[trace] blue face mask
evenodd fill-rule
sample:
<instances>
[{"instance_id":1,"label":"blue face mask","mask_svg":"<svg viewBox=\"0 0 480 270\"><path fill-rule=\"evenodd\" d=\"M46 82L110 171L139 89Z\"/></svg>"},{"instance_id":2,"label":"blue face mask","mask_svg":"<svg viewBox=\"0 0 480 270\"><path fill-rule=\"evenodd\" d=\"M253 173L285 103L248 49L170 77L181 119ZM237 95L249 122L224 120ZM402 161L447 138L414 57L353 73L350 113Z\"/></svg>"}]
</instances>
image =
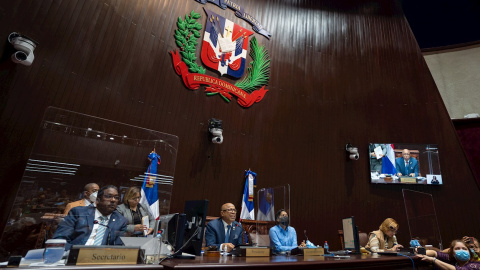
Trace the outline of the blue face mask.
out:
<instances>
[{"instance_id":1,"label":"blue face mask","mask_svg":"<svg viewBox=\"0 0 480 270\"><path fill-rule=\"evenodd\" d=\"M470 255L468 251L466 250L455 250L455 256L457 260L462 261L468 261L470 259Z\"/></svg>"}]
</instances>

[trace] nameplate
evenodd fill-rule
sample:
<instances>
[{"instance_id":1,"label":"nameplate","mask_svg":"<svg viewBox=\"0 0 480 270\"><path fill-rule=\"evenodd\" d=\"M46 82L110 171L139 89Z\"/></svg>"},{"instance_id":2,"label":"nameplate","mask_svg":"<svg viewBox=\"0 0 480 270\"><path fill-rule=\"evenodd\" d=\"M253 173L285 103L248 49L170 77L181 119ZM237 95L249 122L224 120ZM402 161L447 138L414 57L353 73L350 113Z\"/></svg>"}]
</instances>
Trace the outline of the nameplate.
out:
<instances>
[{"instance_id":1,"label":"nameplate","mask_svg":"<svg viewBox=\"0 0 480 270\"><path fill-rule=\"evenodd\" d=\"M245 251L245 256L248 257L269 257L271 254L271 249L269 248L246 248Z\"/></svg>"},{"instance_id":2,"label":"nameplate","mask_svg":"<svg viewBox=\"0 0 480 270\"><path fill-rule=\"evenodd\" d=\"M303 250L304 256L319 256L324 255L324 248L304 248Z\"/></svg>"},{"instance_id":3,"label":"nameplate","mask_svg":"<svg viewBox=\"0 0 480 270\"><path fill-rule=\"evenodd\" d=\"M400 180L401 183L414 183L415 185L416 181L416 178L412 177L401 177Z\"/></svg>"},{"instance_id":4,"label":"nameplate","mask_svg":"<svg viewBox=\"0 0 480 270\"><path fill-rule=\"evenodd\" d=\"M69 258L67 264L84 265L105 265L128 264L132 264L143 263L142 257L139 247L127 247L119 246L121 247L111 246L101 246L101 248L93 246L74 246L70 252Z\"/></svg>"}]
</instances>

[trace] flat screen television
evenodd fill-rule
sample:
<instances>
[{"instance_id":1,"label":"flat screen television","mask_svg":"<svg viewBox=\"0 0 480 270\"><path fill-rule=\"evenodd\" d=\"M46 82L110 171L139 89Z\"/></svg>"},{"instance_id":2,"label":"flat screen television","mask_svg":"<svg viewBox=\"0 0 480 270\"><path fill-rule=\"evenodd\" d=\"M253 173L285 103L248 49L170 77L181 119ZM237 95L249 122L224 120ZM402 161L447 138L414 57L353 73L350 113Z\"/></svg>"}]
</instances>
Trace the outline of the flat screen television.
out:
<instances>
[{"instance_id":1,"label":"flat screen television","mask_svg":"<svg viewBox=\"0 0 480 270\"><path fill-rule=\"evenodd\" d=\"M349 250L353 252L354 253L360 253L360 247L358 229L354 222L354 218L353 216L351 217L342 219L343 232L344 248L345 250Z\"/></svg>"},{"instance_id":2,"label":"flat screen television","mask_svg":"<svg viewBox=\"0 0 480 270\"><path fill-rule=\"evenodd\" d=\"M438 144L418 144L396 143L370 143L368 146L368 154L370 169L370 173L371 183L380 184L413 184L436 185L442 185L443 181L440 166Z\"/></svg>"}]
</instances>

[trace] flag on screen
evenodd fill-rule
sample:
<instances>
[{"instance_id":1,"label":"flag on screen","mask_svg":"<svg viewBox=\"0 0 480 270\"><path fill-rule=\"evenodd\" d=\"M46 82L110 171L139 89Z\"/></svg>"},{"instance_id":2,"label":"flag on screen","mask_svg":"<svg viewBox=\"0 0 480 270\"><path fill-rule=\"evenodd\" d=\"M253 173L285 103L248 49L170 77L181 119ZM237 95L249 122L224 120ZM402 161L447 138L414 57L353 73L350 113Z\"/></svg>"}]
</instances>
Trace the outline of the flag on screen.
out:
<instances>
[{"instance_id":1,"label":"flag on screen","mask_svg":"<svg viewBox=\"0 0 480 270\"><path fill-rule=\"evenodd\" d=\"M240 216L240 220L244 219L251 220L255 220L254 204L253 199L254 192L254 188L256 185L256 173L251 171L252 170L248 170L245 175L246 180L243 195L241 211Z\"/></svg>"},{"instance_id":2,"label":"flag on screen","mask_svg":"<svg viewBox=\"0 0 480 270\"><path fill-rule=\"evenodd\" d=\"M258 200L259 200L259 202L257 220L268 221L274 221L275 219L274 198L274 192L272 188L267 188L263 190L265 191L264 192L260 192Z\"/></svg>"},{"instance_id":3,"label":"flag on screen","mask_svg":"<svg viewBox=\"0 0 480 270\"><path fill-rule=\"evenodd\" d=\"M386 155L383 159L382 164L382 173L385 174L396 174L395 161L394 145L392 144L386 144Z\"/></svg>"},{"instance_id":4,"label":"flag on screen","mask_svg":"<svg viewBox=\"0 0 480 270\"><path fill-rule=\"evenodd\" d=\"M141 194L141 199L140 203L145 204L143 205L148 205L151 213L155 219L159 219L159 203L158 196L157 175L157 167L161 162L161 158L154 150L150 153L148 157L150 164L148 167L142 187Z\"/></svg>"}]
</instances>

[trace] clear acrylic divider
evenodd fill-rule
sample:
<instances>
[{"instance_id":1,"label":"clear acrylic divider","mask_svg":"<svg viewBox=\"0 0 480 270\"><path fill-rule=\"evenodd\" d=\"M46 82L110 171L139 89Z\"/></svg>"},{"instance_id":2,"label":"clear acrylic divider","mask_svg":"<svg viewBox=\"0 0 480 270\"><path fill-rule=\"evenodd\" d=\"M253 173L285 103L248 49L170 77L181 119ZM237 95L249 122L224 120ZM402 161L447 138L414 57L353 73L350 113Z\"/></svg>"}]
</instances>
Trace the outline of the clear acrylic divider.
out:
<instances>
[{"instance_id":1,"label":"clear acrylic divider","mask_svg":"<svg viewBox=\"0 0 480 270\"><path fill-rule=\"evenodd\" d=\"M291 218L290 207L290 187L288 184L282 186L270 188L263 188L257 191L256 227L251 231L250 235L253 245L258 246L270 246L269 229L275 225L275 213L282 209L286 211Z\"/></svg>"},{"instance_id":2,"label":"clear acrylic divider","mask_svg":"<svg viewBox=\"0 0 480 270\"><path fill-rule=\"evenodd\" d=\"M417 239L422 246L431 245L440 249L443 250L443 245L438 223L432 195L430 194L411 190L403 189L402 191L404 200L408 224L411 239Z\"/></svg>"},{"instance_id":3,"label":"clear acrylic divider","mask_svg":"<svg viewBox=\"0 0 480 270\"><path fill-rule=\"evenodd\" d=\"M0 243L0 257L8 259L8 254L14 250L16 255L25 255L27 250L43 247L45 241L52 236L58 224L62 219L65 207L69 202L81 200L85 184L94 182L100 186L113 185L118 187L122 200L125 191L132 186L142 187L149 164L148 156L154 149L161 158L156 174L148 176L158 185L159 215L169 214L170 204L179 140L177 136L61 109L49 107L46 111L28 161Z\"/></svg>"}]
</instances>

